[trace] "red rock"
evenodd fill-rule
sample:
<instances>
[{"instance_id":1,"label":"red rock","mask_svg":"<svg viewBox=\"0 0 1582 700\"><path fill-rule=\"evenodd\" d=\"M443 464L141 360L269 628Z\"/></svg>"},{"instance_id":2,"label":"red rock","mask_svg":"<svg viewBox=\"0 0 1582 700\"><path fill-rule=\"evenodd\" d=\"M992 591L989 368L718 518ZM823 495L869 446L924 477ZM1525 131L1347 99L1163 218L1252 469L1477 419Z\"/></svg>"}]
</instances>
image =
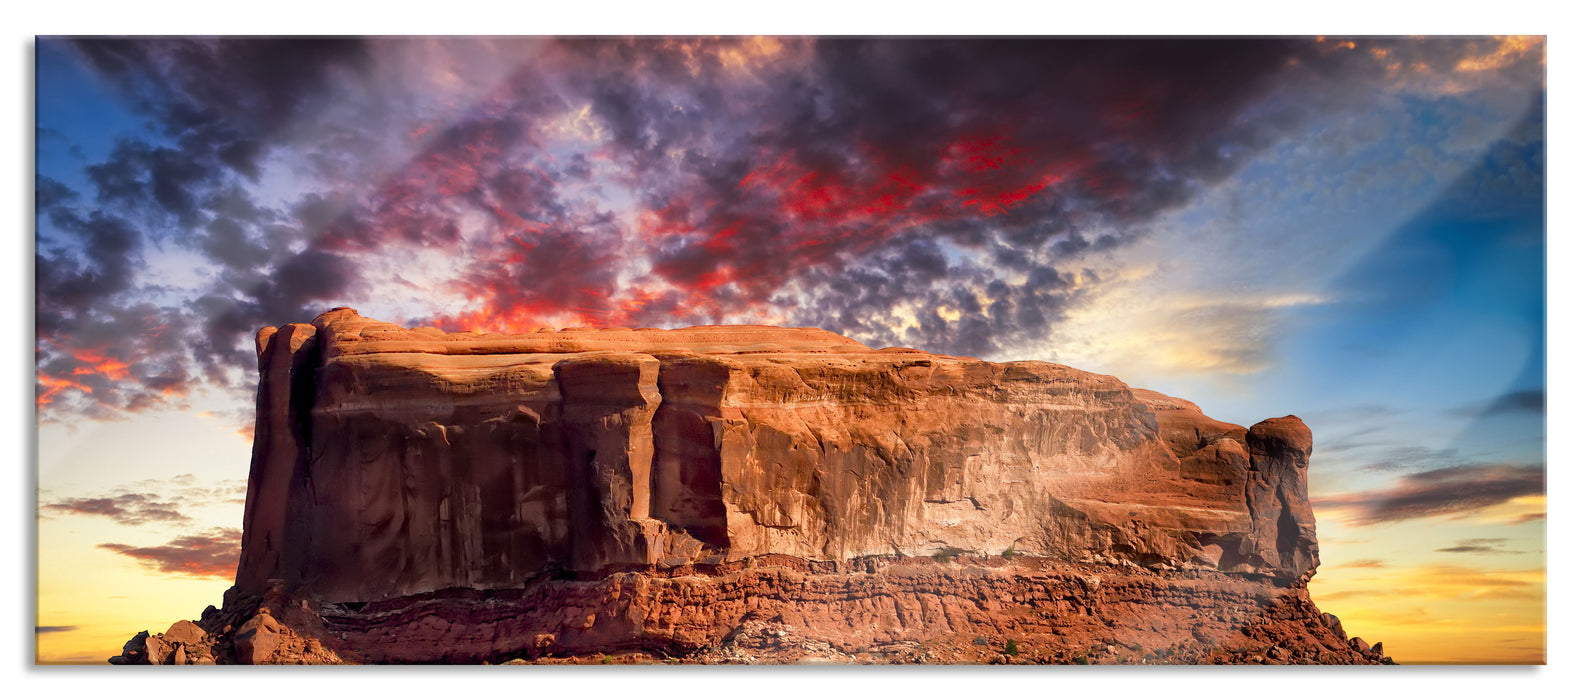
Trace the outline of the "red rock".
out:
<instances>
[{"instance_id":1,"label":"red rock","mask_svg":"<svg viewBox=\"0 0 1582 700\"><path fill-rule=\"evenodd\" d=\"M1354 637L1349 640L1349 644L1351 648L1360 653L1366 654L1372 649L1364 640L1359 637Z\"/></svg>"},{"instance_id":2,"label":"red rock","mask_svg":"<svg viewBox=\"0 0 1582 700\"><path fill-rule=\"evenodd\" d=\"M1308 501L1306 471L1312 448L1311 431L1295 416L1264 420L1250 428L1246 437L1251 464L1246 494L1253 517L1253 536L1242 541L1242 554L1255 563L1255 567L1270 567L1294 577L1312 574L1319 564L1315 519Z\"/></svg>"},{"instance_id":3,"label":"red rock","mask_svg":"<svg viewBox=\"0 0 1582 700\"><path fill-rule=\"evenodd\" d=\"M1305 503L1306 427L1283 418L1254 433L1204 418L1190 403L1133 391L1115 379L1042 362L991 363L897 349L874 350L822 330L763 327L698 327L673 331L579 330L504 336L410 331L341 309L304 324L261 330L258 416L238 588L258 594L268 578L284 579L294 591L335 600L374 600L455 586L489 588L515 585L549 566L595 573L608 567L720 562L775 553L828 562L880 555L926 556L942 551L997 553L1212 567L1295 579L1312 571L1311 514L1284 504Z\"/></svg>"},{"instance_id":4,"label":"red rock","mask_svg":"<svg viewBox=\"0 0 1582 700\"><path fill-rule=\"evenodd\" d=\"M253 665L263 664L271 658L281 641L281 626L267 613L258 613L241 626L233 637L238 663Z\"/></svg>"},{"instance_id":5,"label":"red rock","mask_svg":"<svg viewBox=\"0 0 1582 700\"><path fill-rule=\"evenodd\" d=\"M454 334L393 326L338 308L313 321L258 332L260 381L240 566L223 608L202 617L240 662L463 662L602 658L613 650L637 649L704 662L991 662L999 650L970 643L975 638L1015 639L1029 651L1020 662L1116 661L1115 647L1159 649L1157 660L1249 662L1277 644L1294 658L1361 660L1306 598L1305 582L1318 564L1316 534L1305 487L1312 433L1294 416L1265 421L1249 429L1209 419L1191 402L1129 387L1115 378L1042 362L993 363L895 348L874 350L824 330L746 326L655 329L564 329L517 335Z\"/></svg>"},{"instance_id":6,"label":"red rock","mask_svg":"<svg viewBox=\"0 0 1582 700\"><path fill-rule=\"evenodd\" d=\"M1342 639L1348 638L1338 617L1328 613L1321 614L1321 622L1329 629L1333 632L1335 637Z\"/></svg>"},{"instance_id":7,"label":"red rock","mask_svg":"<svg viewBox=\"0 0 1582 700\"><path fill-rule=\"evenodd\" d=\"M146 663L153 665L165 665L169 664L174 651L173 646L156 635L147 638L145 642Z\"/></svg>"},{"instance_id":8,"label":"red rock","mask_svg":"<svg viewBox=\"0 0 1582 700\"><path fill-rule=\"evenodd\" d=\"M166 641L186 645L196 645L202 642L206 635L203 629L191 621L183 620L173 624L163 636Z\"/></svg>"}]
</instances>

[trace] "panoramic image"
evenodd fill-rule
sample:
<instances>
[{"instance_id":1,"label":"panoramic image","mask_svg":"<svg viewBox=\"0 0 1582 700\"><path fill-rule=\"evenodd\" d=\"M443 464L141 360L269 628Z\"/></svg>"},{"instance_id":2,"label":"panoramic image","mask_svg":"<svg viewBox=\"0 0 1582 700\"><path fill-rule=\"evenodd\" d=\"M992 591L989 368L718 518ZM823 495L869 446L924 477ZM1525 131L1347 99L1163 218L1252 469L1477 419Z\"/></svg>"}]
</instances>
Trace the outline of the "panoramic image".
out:
<instances>
[{"instance_id":1,"label":"panoramic image","mask_svg":"<svg viewBox=\"0 0 1582 700\"><path fill-rule=\"evenodd\" d=\"M39 37L34 44L35 118L33 317L36 498L33 665L1403 665L1548 664L1546 279L1547 47L1544 36L1305 37Z\"/></svg>"}]
</instances>

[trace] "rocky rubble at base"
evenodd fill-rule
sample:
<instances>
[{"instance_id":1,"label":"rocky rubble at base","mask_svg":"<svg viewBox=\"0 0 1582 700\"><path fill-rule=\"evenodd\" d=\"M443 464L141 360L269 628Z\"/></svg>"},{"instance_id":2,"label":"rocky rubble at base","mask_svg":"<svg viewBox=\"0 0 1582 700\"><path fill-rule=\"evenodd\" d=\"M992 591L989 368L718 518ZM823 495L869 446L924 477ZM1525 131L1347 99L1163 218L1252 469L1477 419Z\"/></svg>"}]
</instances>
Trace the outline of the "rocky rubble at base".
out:
<instances>
[{"instance_id":1,"label":"rocky rubble at base","mask_svg":"<svg viewBox=\"0 0 1582 700\"><path fill-rule=\"evenodd\" d=\"M274 587L265 596L242 598L230 601L223 610L209 606L198 620L177 621L163 634L140 633L127 642L121 654L108 660L115 665L333 665L345 663L339 656L321 643L320 637L324 632L310 606L301 601L293 601L278 587Z\"/></svg>"},{"instance_id":2,"label":"rocky rubble at base","mask_svg":"<svg viewBox=\"0 0 1582 700\"><path fill-rule=\"evenodd\" d=\"M880 558L838 566L774 556L711 572L646 570L619 571L600 578L545 579L513 591L456 589L363 604L319 604L290 597L279 584L262 598L239 598L193 625L208 635L186 645L220 664L398 664L405 663L510 664L1389 664L1381 649L1346 637L1337 620L1316 610L1300 583L1282 587L1210 571L1160 572L1133 566L1101 564L1079 565L1044 558L963 555L949 558ZM173 632L132 640L123 663L151 663L151 656L130 653L138 645L166 650L159 660L168 664Z\"/></svg>"}]
</instances>

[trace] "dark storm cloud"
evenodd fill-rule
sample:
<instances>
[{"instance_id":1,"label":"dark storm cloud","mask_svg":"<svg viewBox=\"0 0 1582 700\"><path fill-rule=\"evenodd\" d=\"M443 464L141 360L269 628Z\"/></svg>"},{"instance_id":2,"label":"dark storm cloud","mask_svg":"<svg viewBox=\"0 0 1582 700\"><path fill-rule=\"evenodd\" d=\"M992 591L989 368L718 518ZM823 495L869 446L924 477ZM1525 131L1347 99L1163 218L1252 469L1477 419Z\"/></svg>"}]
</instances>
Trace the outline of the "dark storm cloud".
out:
<instances>
[{"instance_id":1,"label":"dark storm cloud","mask_svg":"<svg viewBox=\"0 0 1582 700\"><path fill-rule=\"evenodd\" d=\"M97 211L86 217L79 217L56 206L46 210L51 222L64 233L69 245L82 251L81 256L53 241L42 241L35 262L41 316L46 316L45 328L57 321L57 315L76 315L109 297L130 290L143 241L139 232L123 219Z\"/></svg>"},{"instance_id":2,"label":"dark storm cloud","mask_svg":"<svg viewBox=\"0 0 1582 700\"><path fill-rule=\"evenodd\" d=\"M1299 110L1250 108L1282 82L1309 75L1320 57L1306 41L900 40L888 41L825 39L789 44L797 58L751 66L752 81L739 80L715 57L740 47L727 41L563 43L570 70L589 76L584 93L618 147L612 156L636 172L665 172L669 179L646 181L643 200L652 210L653 274L683 291L674 307L650 303L632 323L713 320L696 310L724 300L722 312L799 299L793 319L877 342L882 338L939 351L984 354L1043 335L1076 299L1054 264L1083 252L1121 247L1146 231L1141 224L1227 176L1304 116ZM945 241L976 255L977 260L958 262L948 284L913 270L906 259ZM929 312L904 334L891 330L896 302L921 299ZM617 63L647 68L643 81L611 68ZM931 312L942 303L951 307L950 319ZM1027 281L1006 285L1008 271ZM785 296L794 279L800 295Z\"/></svg>"},{"instance_id":3,"label":"dark storm cloud","mask_svg":"<svg viewBox=\"0 0 1582 700\"><path fill-rule=\"evenodd\" d=\"M306 321L317 300L334 298L356 277L330 255L311 251L293 253L286 247L301 237L284 226L284 215L259 205L246 187L257 179L271 138L314 107L333 76L358 75L364 58L357 42L311 40L205 39L79 39L72 44L151 123L154 133L120 140L104 160L84 169L93 196L83 198L53 179L39 178L39 252L36 259L41 414L46 420L67 406L99 418L146 408L188 394L198 373L223 386L236 382L226 370L246 366L245 338L268 318ZM216 282L207 302L155 310L142 298L161 292L161 279L134 279L147 265L140 255L151 246L197 251L213 262ZM194 314L194 310L218 310L218 314Z\"/></svg>"},{"instance_id":4,"label":"dark storm cloud","mask_svg":"<svg viewBox=\"0 0 1582 700\"><path fill-rule=\"evenodd\" d=\"M739 61L754 45L743 40L564 40L510 76L477 106L435 130L418 153L389 172L368 172L376 134L357 123L325 123L319 116L334 99L362 101L350 113L371 116L390 110L368 79L374 53L401 49L396 42L227 39L84 39L73 45L154 124L158 138L124 139L86 173L94 191L86 203L54 180L40 179L39 208L70 240L58 250L40 244L40 331L59 331L40 364L52 373L41 395L76 391L79 402L121 410L150 403L147 392L128 400L63 358L106 351L80 342L89 324L133 334L107 319L136 292L130 275L147 240L194 250L212 262L215 284L162 326L184 335L185 352L112 357L180 396L189 376L241 390L251 358L246 340L258 326L305 320L360 288L358 257L390 253L392 245L456 248L464 219L485 220L488 234L457 254L472 262L451 286L475 301L474 314L435 321L453 327L521 322L567 310L597 324L672 325L754 313L801 278L795 319L867 339L977 355L1043 335L1076 299L1071 281L1052 267L1060 257L1124 245L1137 231L1084 235L1093 220L1140 221L1183 201L1197 187L1230 174L1279 119L1230 122L1309 48L1302 42L938 41L788 40L779 56ZM548 123L584 103L607 136L596 154L616 165L662 235L644 240L656 279L675 287L624 295L616 282L622 225L596 205L568 203L566 189L593 176L588 151L552 158L542 152ZM331 182L282 212L260 204L251 192L263 157L289 147ZM892 331L895 304L920 299L915 327ZM941 239L986 256L947 269ZM1006 271L1027 281L1009 286Z\"/></svg>"},{"instance_id":5,"label":"dark storm cloud","mask_svg":"<svg viewBox=\"0 0 1582 700\"><path fill-rule=\"evenodd\" d=\"M224 165L216 159L208 158L185 148L157 147L141 141L121 140L111 153L108 161L87 168L88 175L96 188L96 201L100 206L111 209L129 209L149 214L162 213L172 218L181 227L194 227L204 220L196 195L220 183L225 174Z\"/></svg>"},{"instance_id":6,"label":"dark storm cloud","mask_svg":"<svg viewBox=\"0 0 1582 700\"><path fill-rule=\"evenodd\" d=\"M195 578L231 579L235 574L240 550L241 531L232 528L215 528L198 533L180 536L163 545L141 547L120 543L104 543L97 546L138 560L147 566L161 572Z\"/></svg>"},{"instance_id":7,"label":"dark storm cloud","mask_svg":"<svg viewBox=\"0 0 1582 700\"><path fill-rule=\"evenodd\" d=\"M828 118L811 117L803 131L784 130L777 133L781 148L818 155L851 153L859 143L869 143L888 161L925 171L940 168L941 152L957 146L967 157L967 167L995 173L980 184L1008 187L1046 167L1068 161L1076 192L1064 196L1087 199L1118 214L1125 208L1138 217L1182 200L1183 185L1197 179L1224 177L1233 167L1233 145L1260 132L1257 121L1229 130L1230 121L1308 46L1291 41L933 40L866 42L833 39L820 42L815 76L810 80L829 102Z\"/></svg>"},{"instance_id":8,"label":"dark storm cloud","mask_svg":"<svg viewBox=\"0 0 1582 700\"><path fill-rule=\"evenodd\" d=\"M245 396L255 328L310 319L325 308L378 294L407 250L443 250L454 256L456 274L438 292L468 299L469 311L418 319L453 329L534 327L550 316L601 325L666 326L775 317L846 333L868 342L971 355L995 355L1039 341L1103 278L1075 262L1146 237L1151 221L1226 177L1319 112L1346 102L1345 89L1312 89L1330 76L1383 72L1363 51L1335 52L1310 40L899 40L791 39L337 40L295 39L89 39L72 42L85 60L153 125L87 168L85 194L40 178L39 307L43 395L63 405L121 411L185 392L198 378ZM153 332L127 325L162 281L130 278L149 249L189 251L202 257L207 287L160 311L158 326L173 329L133 351L84 345L79 335ZM119 393L68 360L104 355L169 393ZM265 163L296 177L292 194L263 199ZM480 90L427 95L422 90L477 80Z\"/></svg>"},{"instance_id":9,"label":"dark storm cloud","mask_svg":"<svg viewBox=\"0 0 1582 700\"><path fill-rule=\"evenodd\" d=\"M188 346L199 369L210 382L223 385L232 380L230 371L248 366L254 359L254 349L241 340L250 341L255 331L262 326L293 322L307 322L319 313L324 299L335 299L360 279L356 265L341 255L309 248L294 254L288 253L266 273L234 274L226 287L197 298L189 306L198 332L189 339ZM250 384L251 377L243 377L235 388L243 390Z\"/></svg>"},{"instance_id":10,"label":"dark storm cloud","mask_svg":"<svg viewBox=\"0 0 1582 700\"><path fill-rule=\"evenodd\" d=\"M63 211L62 206L79 197L77 193L65 184L43 175L36 175L35 182L35 212L44 213L56 211Z\"/></svg>"},{"instance_id":11,"label":"dark storm cloud","mask_svg":"<svg viewBox=\"0 0 1582 700\"><path fill-rule=\"evenodd\" d=\"M567 202L561 188L588 178L590 166L582 153L563 159L531 158L541 146L534 122L545 107L533 76L518 76L510 85L514 91L498 96L498 111L466 118L445 128L425 148L356 202L334 202L317 196L306 199L296 213L306 226L321 221L322 233L313 238L310 248L353 257L397 245L451 250L467 264L449 287L476 300L479 306L464 318L422 318L411 321L455 327L489 327L532 320L537 315L572 310L603 326L627 318L614 304L622 232L612 214L589 201ZM485 233L464 245L460 224L465 217L477 223Z\"/></svg>"},{"instance_id":12,"label":"dark storm cloud","mask_svg":"<svg viewBox=\"0 0 1582 700\"><path fill-rule=\"evenodd\" d=\"M1386 489L1314 498L1314 508L1343 510L1349 513L1353 524L1365 525L1429 517L1462 515L1527 496L1537 496L1545 494L1545 469L1543 464L1516 465L1472 464L1437 469L1402 476Z\"/></svg>"},{"instance_id":13,"label":"dark storm cloud","mask_svg":"<svg viewBox=\"0 0 1582 700\"><path fill-rule=\"evenodd\" d=\"M368 191L308 195L295 210L299 222L310 235L313 247L339 252L366 252L384 249L392 244L424 247L453 246L460 240L459 216L468 212L488 217L502 237L567 216L556 196L556 181L562 177L560 169L546 164L518 165L515 158L531 153L538 147L523 120L532 113L524 104L512 101L502 108L506 113L468 117L441 130L423 149L395 171L383 174Z\"/></svg>"},{"instance_id":14,"label":"dark storm cloud","mask_svg":"<svg viewBox=\"0 0 1582 700\"><path fill-rule=\"evenodd\" d=\"M364 75L369 61L365 43L356 39L301 38L83 38L72 43L99 72L130 93L129 98L146 113L156 118L164 134L247 176L256 179L265 144L275 132L314 109L336 77Z\"/></svg>"},{"instance_id":15,"label":"dark storm cloud","mask_svg":"<svg viewBox=\"0 0 1582 700\"><path fill-rule=\"evenodd\" d=\"M74 204L82 198L79 193L59 181L40 175L36 181L35 211L41 230L46 221L58 235L53 237L40 236L35 260L39 301L39 315L44 317L42 324L47 331L51 323L58 321L57 314L73 314L130 288L143 242L141 233L123 219L97 210L85 217Z\"/></svg>"},{"instance_id":16,"label":"dark storm cloud","mask_svg":"<svg viewBox=\"0 0 1582 700\"><path fill-rule=\"evenodd\" d=\"M36 398L39 406L70 405L97 419L119 410L144 408L166 397L185 395L190 387L175 326L180 313L132 298L145 244L141 230L126 219L97 209L85 214L77 204L82 198L63 184L41 176L38 186L37 209L41 231L35 256L35 325L38 377ZM44 236L45 224L53 235Z\"/></svg>"}]
</instances>

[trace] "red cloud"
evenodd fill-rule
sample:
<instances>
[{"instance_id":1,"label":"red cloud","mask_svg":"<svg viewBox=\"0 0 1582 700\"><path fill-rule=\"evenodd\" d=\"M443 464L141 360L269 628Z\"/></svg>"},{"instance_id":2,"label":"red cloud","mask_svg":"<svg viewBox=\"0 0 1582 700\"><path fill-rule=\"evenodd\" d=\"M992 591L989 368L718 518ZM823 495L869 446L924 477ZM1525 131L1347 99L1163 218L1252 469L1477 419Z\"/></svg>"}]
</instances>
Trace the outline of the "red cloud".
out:
<instances>
[{"instance_id":1,"label":"red cloud","mask_svg":"<svg viewBox=\"0 0 1582 700\"><path fill-rule=\"evenodd\" d=\"M216 528L201 534L178 537L163 545L148 547L139 547L118 543L103 543L97 547L132 557L161 572L194 578L207 578L228 579L234 577L239 558L241 531L231 528Z\"/></svg>"}]
</instances>

